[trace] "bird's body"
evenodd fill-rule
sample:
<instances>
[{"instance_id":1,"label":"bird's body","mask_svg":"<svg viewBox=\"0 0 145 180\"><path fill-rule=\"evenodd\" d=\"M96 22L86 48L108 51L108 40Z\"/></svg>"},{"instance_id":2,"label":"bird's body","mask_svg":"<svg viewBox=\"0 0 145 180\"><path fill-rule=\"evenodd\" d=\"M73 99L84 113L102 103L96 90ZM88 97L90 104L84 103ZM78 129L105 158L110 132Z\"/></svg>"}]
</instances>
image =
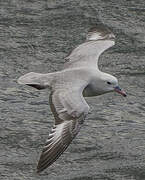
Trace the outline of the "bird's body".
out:
<instances>
[{"instance_id":1,"label":"bird's body","mask_svg":"<svg viewBox=\"0 0 145 180\"><path fill-rule=\"evenodd\" d=\"M52 164L65 150L69 145L74 138L78 133L83 123L85 118L89 111L89 107L85 100L83 96L87 97L92 96L96 96L113 91L116 91L124 96L126 96L125 92L120 89L118 85L118 80L114 76L100 71L97 64L99 56L101 53L115 44L114 39L115 35L107 29L101 26L100 26L95 29L93 29L88 33L87 37L87 41L75 48L67 58L65 58L69 61L65 63L64 68L60 71L52 73L44 74L35 73L31 72L19 78L18 81L21 84L25 84L34 87L38 89L51 88L51 94L49 99L51 109L53 113L55 120L54 126L45 145L39 160L37 168L38 172L40 172Z\"/></svg>"}]
</instances>

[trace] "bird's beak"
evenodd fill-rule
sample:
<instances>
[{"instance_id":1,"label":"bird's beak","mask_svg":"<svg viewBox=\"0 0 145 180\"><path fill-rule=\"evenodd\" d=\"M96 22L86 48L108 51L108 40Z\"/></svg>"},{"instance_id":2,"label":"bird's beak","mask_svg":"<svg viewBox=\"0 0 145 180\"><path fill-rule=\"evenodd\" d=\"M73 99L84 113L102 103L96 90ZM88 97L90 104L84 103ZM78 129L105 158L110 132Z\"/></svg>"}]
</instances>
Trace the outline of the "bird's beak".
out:
<instances>
[{"instance_id":1,"label":"bird's beak","mask_svg":"<svg viewBox=\"0 0 145 180\"><path fill-rule=\"evenodd\" d=\"M125 97L128 95L124 92L126 91L120 90L122 89L118 86L117 85L114 89L116 92L124 96Z\"/></svg>"}]
</instances>

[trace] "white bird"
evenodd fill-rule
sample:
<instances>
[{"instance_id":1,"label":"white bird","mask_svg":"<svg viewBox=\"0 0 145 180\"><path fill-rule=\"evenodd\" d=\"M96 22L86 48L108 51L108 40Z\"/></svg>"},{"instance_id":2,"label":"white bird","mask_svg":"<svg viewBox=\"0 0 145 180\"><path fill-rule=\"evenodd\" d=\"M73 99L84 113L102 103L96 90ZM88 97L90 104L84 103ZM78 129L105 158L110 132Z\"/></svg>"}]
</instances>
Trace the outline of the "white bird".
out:
<instances>
[{"instance_id":1,"label":"white bird","mask_svg":"<svg viewBox=\"0 0 145 180\"><path fill-rule=\"evenodd\" d=\"M100 25L95 28L92 28L88 33L85 42L76 47L66 59L69 61L65 63L63 70L57 72L44 74L37 73L31 72L19 78L18 81L19 84L25 84L34 87L38 89L51 88L50 101L50 106L52 111L55 118L55 122L54 126L51 131L42 152L37 168L37 173L42 171L53 163L66 149L78 133L83 123L85 118L89 111L89 107L84 98L90 96L96 96L114 91L116 91L126 97L126 93L118 87L118 82L117 78L109 74L102 72L98 69L98 59L101 53L115 44L115 37L113 33L108 29Z\"/></svg>"}]
</instances>

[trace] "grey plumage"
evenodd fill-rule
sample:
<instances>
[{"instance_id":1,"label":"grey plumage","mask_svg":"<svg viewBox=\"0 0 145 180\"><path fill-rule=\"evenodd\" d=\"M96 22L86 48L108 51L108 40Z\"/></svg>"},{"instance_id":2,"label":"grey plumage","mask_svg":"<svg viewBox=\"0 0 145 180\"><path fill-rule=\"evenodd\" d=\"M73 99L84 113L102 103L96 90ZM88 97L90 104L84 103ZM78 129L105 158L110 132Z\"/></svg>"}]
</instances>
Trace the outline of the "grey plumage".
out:
<instances>
[{"instance_id":1,"label":"grey plumage","mask_svg":"<svg viewBox=\"0 0 145 180\"><path fill-rule=\"evenodd\" d=\"M37 172L41 172L43 170L47 167L51 165L66 149L78 133L84 121L85 116L83 114L78 118L73 118L70 116L69 115L67 119L65 119L65 121L59 118L59 116L56 111L55 107L52 101L52 98L53 94L51 94L50 97L50 103L51 109L54 115L55 119L55 124L50 133L47 141L44 147L38 163L37 170Z\"/></svg>"},{"instance_id":2,"label":"grey plumage","mask_svg":"<svg viewBox=\"0 0 145 180\"><path fill-rule=\"evenodd\" d=\"M89 107L85 100L83 96L94 96L102 94L113 91L114 87L118 86L118 82L116 78L106 73L104 73L99 70L97 65L99 56L102 52L114 45L114 37L115 37L111 31L101 27L97 27L89 32L87 36L86 42L76 47L66 59L69 62L66 62L62 71L52 73L44 74L35 73L31 72L23 76L18 79L19 84L25 84L34 87L38 89L42 89L50 87L52 92L50 96L50 106L52 111L55 118L55 123L50 133L39 160L37 168L38 173L42 171L53 163L65 150L78 133L83 123L85 118L89 111ZM112 85L107 85L108 80Z\"/></svg>"}]
</instances>

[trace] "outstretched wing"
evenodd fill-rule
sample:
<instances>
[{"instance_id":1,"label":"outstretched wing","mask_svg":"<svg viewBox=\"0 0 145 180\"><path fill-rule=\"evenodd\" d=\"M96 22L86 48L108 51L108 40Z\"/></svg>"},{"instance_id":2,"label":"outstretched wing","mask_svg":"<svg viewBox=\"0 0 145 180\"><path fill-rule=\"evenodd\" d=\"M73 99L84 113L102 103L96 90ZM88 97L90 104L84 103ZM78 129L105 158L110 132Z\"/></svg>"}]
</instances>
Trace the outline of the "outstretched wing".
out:
<instances>
[{"instance_id":1,"label":"outstretched wing","mask_svg":"<svg viewBox=\"0 0 145 180\"><path fill-rule=\"evenodd\" d=\"M111 47L115 44L115 37L113 33L108 29L105 27L100 25L95 28L90 29L90 30L87 35L86 42L80 45L71 52L71 54L65 59L69 61L65 63L64 68L68 68L85 67L90 68L95 67L98 63L98 59L101 53L102 53L107 49Z\"/></svg>"},{"instance_id":2,"label":"outstretched wing","mask_svg":"<svg viewBox=\"0 0 145 180\"><path fill-rule=\"evenodd\" d=\"M54 92L50 95L50 106L55 118L55 124L51 131L51 132L40 157L37 168L37 172L41 172L42 171L53 163L66 149L78 133L84 120L86 115L88 114L89 108L88 104L87 104L82 95L82 92L78 91L70 90L67 89L67 91L63 90L58 90Z\"/></svg>"}]
</instances>

